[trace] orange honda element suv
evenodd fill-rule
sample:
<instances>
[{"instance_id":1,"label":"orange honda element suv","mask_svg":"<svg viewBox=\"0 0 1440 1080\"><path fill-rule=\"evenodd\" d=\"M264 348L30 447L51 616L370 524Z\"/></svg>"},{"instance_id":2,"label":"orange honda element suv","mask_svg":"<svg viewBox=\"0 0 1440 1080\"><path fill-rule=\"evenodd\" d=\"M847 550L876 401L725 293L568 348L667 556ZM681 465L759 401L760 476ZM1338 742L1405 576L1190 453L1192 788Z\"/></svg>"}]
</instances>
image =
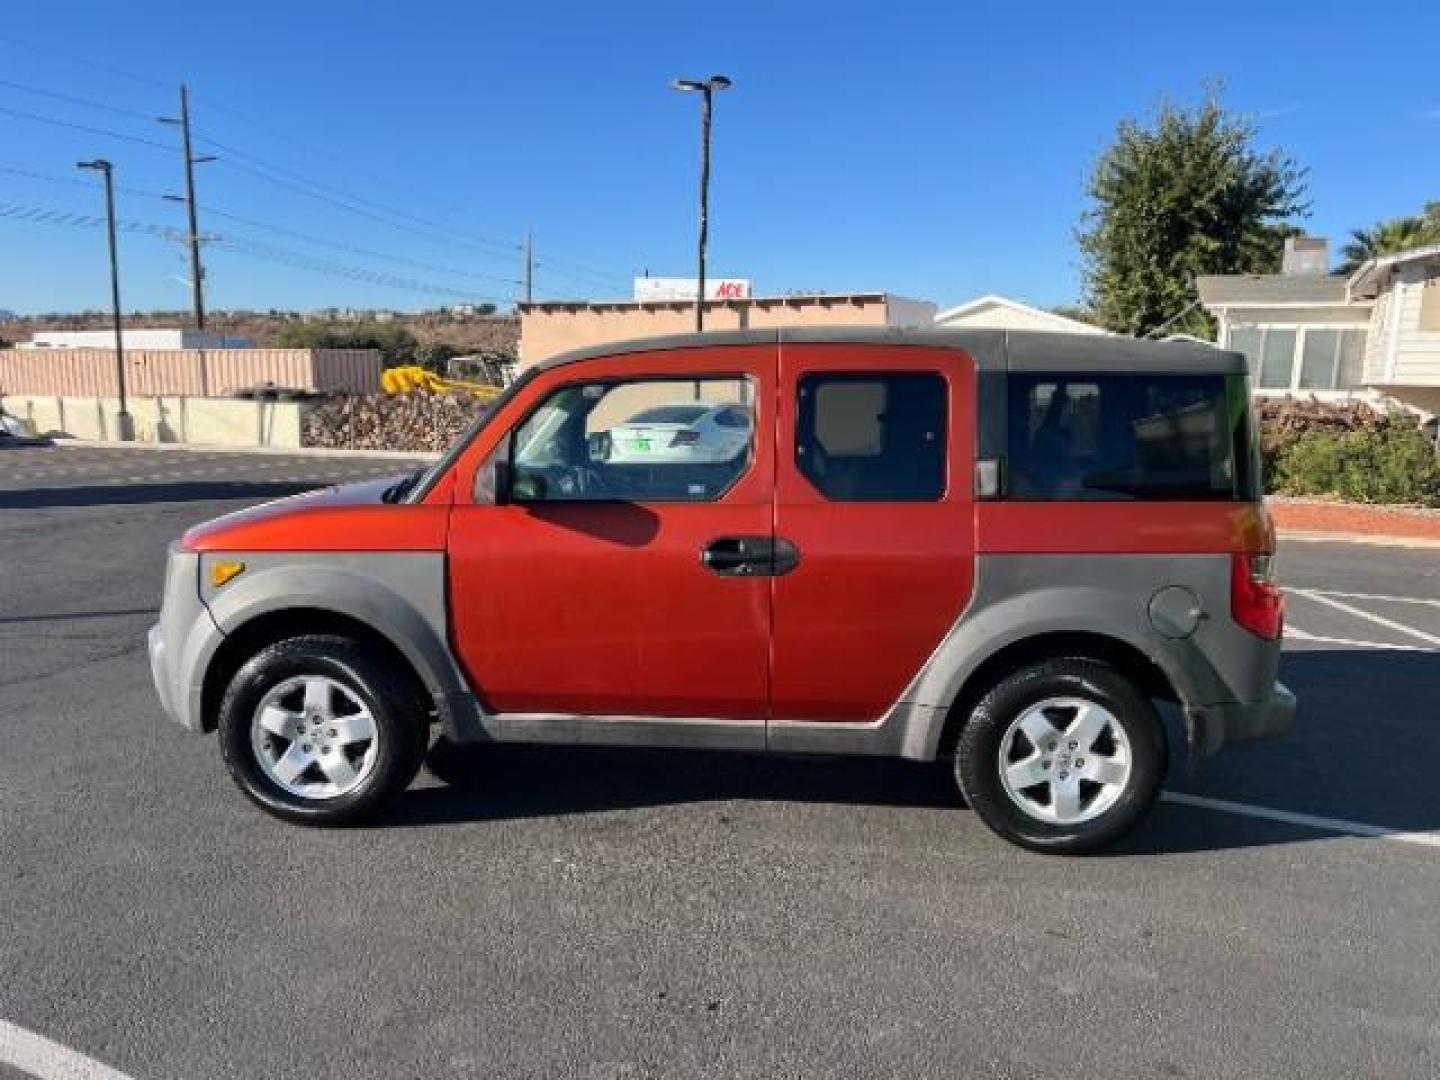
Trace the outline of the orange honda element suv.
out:
<instances>
[{"instance_id":1,"label":"orange honda element suv","mask_svg":"<svg viewBox=\"0 0 1440 1080\"><path fill-rule=\"evenodd\" d=\"M1255 429L1243 356L1199 344L1004 331L882 332L819 329L708 334L600 347L533 365L434 466L408 477L335 487L245 510L193 528L172 548L161 618L149 637L154 680L166 713L194 732L214 732L238 786L265 810L298 823L339 824L371 813L411 783L435 726L451 741L561 743L872 755L950 761L963 799L997 834L1039 851L1085 852L1136 824L1156 797L1169 756L1159 701L1176 704L1191 755L1288 729L1296 702L1277 679L1284 600L1273 580L1274 534L1259 492Z\"/></svg>"}]
</instances>

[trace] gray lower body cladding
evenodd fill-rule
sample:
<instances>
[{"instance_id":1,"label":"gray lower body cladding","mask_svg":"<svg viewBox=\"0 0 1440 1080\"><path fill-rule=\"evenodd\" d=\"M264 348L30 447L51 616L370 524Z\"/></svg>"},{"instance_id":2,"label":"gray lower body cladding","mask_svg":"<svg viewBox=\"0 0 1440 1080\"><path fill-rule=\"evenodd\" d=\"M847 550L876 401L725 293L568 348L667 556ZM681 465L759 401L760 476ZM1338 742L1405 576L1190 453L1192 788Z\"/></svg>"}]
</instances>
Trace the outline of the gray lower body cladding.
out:
<instances>
[{"instance_id":1,"label":"gray lower body cladding","mask_svg":"<svg viewBox=\"0 0 1440 1080\"><path fill-rule=\"evenodd\" d=\"M339 613L360 621L388 638L410 662L437 704L448 736L459 741L556 742L707 747L896 756L928 761L939 753L953 704L1003 651L1043 637L1090 635L1119 643L1153 663L1184 708L1192 750L1209 754L1227 742L1280 734L1294 721L1294 698L1276 683L1280 643L1262 641L1232 621L1229 555L987 555L978 557L972 600L891 709L877 721L735 723L722 718L516 716L487 714L460 669L448 641L444 553L287 553L198 555L173 551L160 623L151 632L151 662L158 693L167 713L191 730L204 730L201 703L206 669L226 636L254 618L299 607ZM226 557L246 562L243 574L219 589L209 584L208 565Z\"/></svg>"}]
</instances>

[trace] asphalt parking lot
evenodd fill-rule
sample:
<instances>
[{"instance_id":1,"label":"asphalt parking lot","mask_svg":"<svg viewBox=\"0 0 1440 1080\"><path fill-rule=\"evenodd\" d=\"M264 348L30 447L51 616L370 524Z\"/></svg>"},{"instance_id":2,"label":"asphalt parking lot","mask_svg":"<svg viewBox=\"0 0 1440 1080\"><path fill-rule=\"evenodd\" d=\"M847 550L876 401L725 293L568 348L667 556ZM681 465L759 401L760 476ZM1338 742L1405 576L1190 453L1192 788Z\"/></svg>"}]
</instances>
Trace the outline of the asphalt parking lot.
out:
<instances>
[{"instance_id":1,"label":"asphalt parking lot","mask_svg":"<svg viewBox=\"0 0 1440 1080\"><path fill-rule=\"evenodd\" d=\"M991 838L936 769L890 762L527 748L443 749L386 821L364 829L307 832L261 816L230 785L213 742L168 726L155 706L142 640L159 600L165 545L189 524L248 503L324 483L410 469L414 463L155 450L0 449L0 1060L52 1063L0 1075L109 1076L65 1071L35 1035L141 1080L280 1077L707 1077L810 1076L1421 1077L1440 1075L1440 551L1294 541L1282 544L1282 577L1292 593L1284 677L1302 698L1302 721L1289 739L1228 751L1195 776L1176 769L1167 801L1125 846L1104 857L1065 860L1027 854Z\"/></svg>"}]
</instances>

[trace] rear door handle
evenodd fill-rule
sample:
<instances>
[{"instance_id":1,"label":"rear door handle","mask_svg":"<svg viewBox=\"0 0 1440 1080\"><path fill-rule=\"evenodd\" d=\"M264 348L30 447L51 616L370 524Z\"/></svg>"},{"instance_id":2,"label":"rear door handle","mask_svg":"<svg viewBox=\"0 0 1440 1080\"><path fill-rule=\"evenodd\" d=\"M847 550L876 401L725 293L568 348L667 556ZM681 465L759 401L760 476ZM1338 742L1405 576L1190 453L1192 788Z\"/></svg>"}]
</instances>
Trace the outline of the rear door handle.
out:
<instances>
[{"instance_id":1,"label":"rear door handle","mask_svg":"<svg viewBox=\"0 0 1440 1080\"><path fill-rule=\"evenodd\" d=\"M720 576L775 576L792 571L799 563L799 551L788 539L765 536L732 536L715 538L701 549L701 564Z\"/></svg>"}]
</instances>

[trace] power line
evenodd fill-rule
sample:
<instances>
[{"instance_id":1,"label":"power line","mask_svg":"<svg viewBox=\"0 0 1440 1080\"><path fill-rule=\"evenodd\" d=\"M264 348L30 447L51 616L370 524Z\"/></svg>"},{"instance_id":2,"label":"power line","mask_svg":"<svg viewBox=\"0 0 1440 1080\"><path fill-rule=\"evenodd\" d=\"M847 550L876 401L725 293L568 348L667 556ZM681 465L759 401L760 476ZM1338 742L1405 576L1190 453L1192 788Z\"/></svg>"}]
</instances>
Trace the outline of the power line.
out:
<instances>
[{"instance_id":1,"label":"power line","mask_svg":"<svg viewBox=\"0 0 1440 1080\"><path fill-rule=\"evenodd\" d=\"M0 165L0 173L24 178L87 188L97 187L94 181L70 176L65 176L17 167ZM115 190L120 193L128 194L134 196L167 201L168 196L164 194L120 185L116 185Z\"/></svg>"},{"instance_id":2,"label":"power line","mask_svg":"<svg viewBox=\"0 0 1440 1080\"><path fill-rule=\"evenodd\" d=\"M72 122L26 111L0 106L0 113L31 121L135 143L172 152L172 147L158 141L134 135Z\"/></svg>"},{"instance_id":3,"label":"power line","mask_svg":"<svg viewBox=\"0 0 1440 1080\"><path fill-rule=\"evenodd\" d=\"M453 242L454 238L435 232L418 228L375 212L349 201L337 198L308 186L297 183L275 174L266 168L258 168L234 157L227 157L222 154L217 160L227 166L356 215L427 239ZM495 252L484 252L489 256L496 257ZM215 146L214 141L206 140L209 145Z\"/></svg>"},{"instance_id":4,"label":"power line","mask_svg":"<svg viewBox=\"0 0 1440 1080\"><path fill-rule=\"evenodd\" d=\"M358 215L448 244L476 248L489 256L515 258L524 249L522 244L454 228L448 224L409 213L317 181L238 148L197 134L196 138L231 156L222 160L233 167ZM160 141L1 106L0 113L36 122L166 150L172 149ZM93 99L0 79L1 86L131 118L151 121L150 115ZM544 260L549 272L588 284L624 282L624 276L560 256L551 256ZM343 163L343 159L208 97L200 97L212 107L265 129L317 156ZM157 80L73 54L46 48L47 54L153 86L166 87ZM25 45L25 41L0 32L0 39ZM366 172L347 165L347 170Z\"/></svg>"},{"instance_id":5,"label":"power line","mask_svg":"<svg viewBox=\"0 0 1440 1080\"><path fill-rule=\"evenodd\" d=\"M458 236L483 247L497 247L509 256L524 249L523 243L499 239L474 232L458 230L447 224L399 210L329 185L323 184L279 165L210 138L199 137L206 144L311 186L380 211L433 229L442 230L444 239L453 242ZM343 165L348 173L360 172L388 185L393 185L393 180L389 180L370 170L355 167L333 152L289 135L242 112L197 94L195 99L205 101L212 107L235 116L275 135L283 140L308 151L313 156ZM575 269L611 281L622 281L624 277L571 260L551 257L551 262L567 263Z\"/></svg>"},{"instance_id":6,"label":"power line","mask_svg":"<svg viewBox=\"0 0 1440 1080\"><path fill-rule=\"evenodd\" d=\"M392 209L367 199L315 181L306 176L209 137L197 136L200 141L222 153L218 160L272 182L369 218L441 241L452 243L463 240L467 235L449 226ZM521 249L521 245L493 239L478 237L461 246L475 246L491 255L510 258Z\"/></svg>"},{"instance_id":7,"label":"power line","mask_svg":"<svg viewBox=\"0 0 1440 1080\"><path fill-rule=\"evenodd\" d=\"M491 281L508 285L520 285L520 280L499 275L467 270L348 244L244 216L203 202L199 207L207 214L312 244L388 262L460 277ZM90 188L94 186L93 181L10 166L0 165L0 174L10 175L53 183ZM173 201L169 194L116 185L116 191L133 196L165 201Z\"/></svg>"},{"instance_id":8,"label":"power line","mask_svg":"<svg viewBox=\"0 0 1440 1080\"><path fill-rule=\"evenodd\" d=\"M471 271L397 255L392 255L366 248L347 244L235 214L204 204L200 206L207 214L296 239L304 242L394 263L406 265L461 277L468 277L513 285L520 284L519 280L492 274Z\"/></svg>"},{"instance_id":9,"label":"power line","mask_svg":"<svg viewBox=\"0 0 1440 1080\"><path fill-rule=\"evenodd\" d=\"M0 41L7 41L35 54L49 58L59 58L81 66L89 67L141 83L167 90L171 86L152 77L137 73L57 48L52 41L39 42L27 40L5 32L0 32Z\"/></svg>"},{"instance_id":10,"label":"power line","mask_svg":"<svg viewBox=\"0 0 1440 1080\"><path fill-rule=\"evenodd\" d=\"M240 236L217 236L210 239L236 254L324 274L386 287L449 297L458 297L508 303L508 299L472 291L316 258L303 253ZM38 224L91 228L101 228L107 224L104 217L39 206L0 202L0 217ZM118 219L116 228L126 233L145 235L168 241L178 241L186 238L180 230L150 222Z\"/></svg>"},{"instance_id":11,"label":"power line","mask_svg":"<svg viewBox=\"0 0 1440 1080\"><path fill-rule=\"evenodd\" d=\"M363 256L382 262L428 270L461 278L471 278L509 285L520 285L519 279L467 270L348 244L262 221L206 204L200 204L205 213L243 225L299 240L303 242ZM0 173L53 183L91 188L94 182L83 179L0 165ZM117 186L116 190L133 196L165 201L170 201L172 197L162 193L133 188Z\"/></svg>"},{"instance_id":12,"label":"power line","mask_svg":"<svg viewBox=\"0 0 1440 1080\"><path fill-rule=\"evenodd\" d=\"M31 86L7 80L0 80L0 86L18 91L67 103L96 109L133 119L137 119L148 122L154 119L152 115L105 102L57 91Z\"/></svg>"},{"instance_id":13,"label":"power line","mask_svg":"<svg viewBox=\"0 0 1440 1080\"><path fill-rule=\"evenodd\" d=\"M356 281L392 288L441 296L509 303L508 298L477 293L467 289L449 287L315 258L306 254L238 237L229 237L218 240L225 249L245 256Z\"/></svg>"}]
</instances>

